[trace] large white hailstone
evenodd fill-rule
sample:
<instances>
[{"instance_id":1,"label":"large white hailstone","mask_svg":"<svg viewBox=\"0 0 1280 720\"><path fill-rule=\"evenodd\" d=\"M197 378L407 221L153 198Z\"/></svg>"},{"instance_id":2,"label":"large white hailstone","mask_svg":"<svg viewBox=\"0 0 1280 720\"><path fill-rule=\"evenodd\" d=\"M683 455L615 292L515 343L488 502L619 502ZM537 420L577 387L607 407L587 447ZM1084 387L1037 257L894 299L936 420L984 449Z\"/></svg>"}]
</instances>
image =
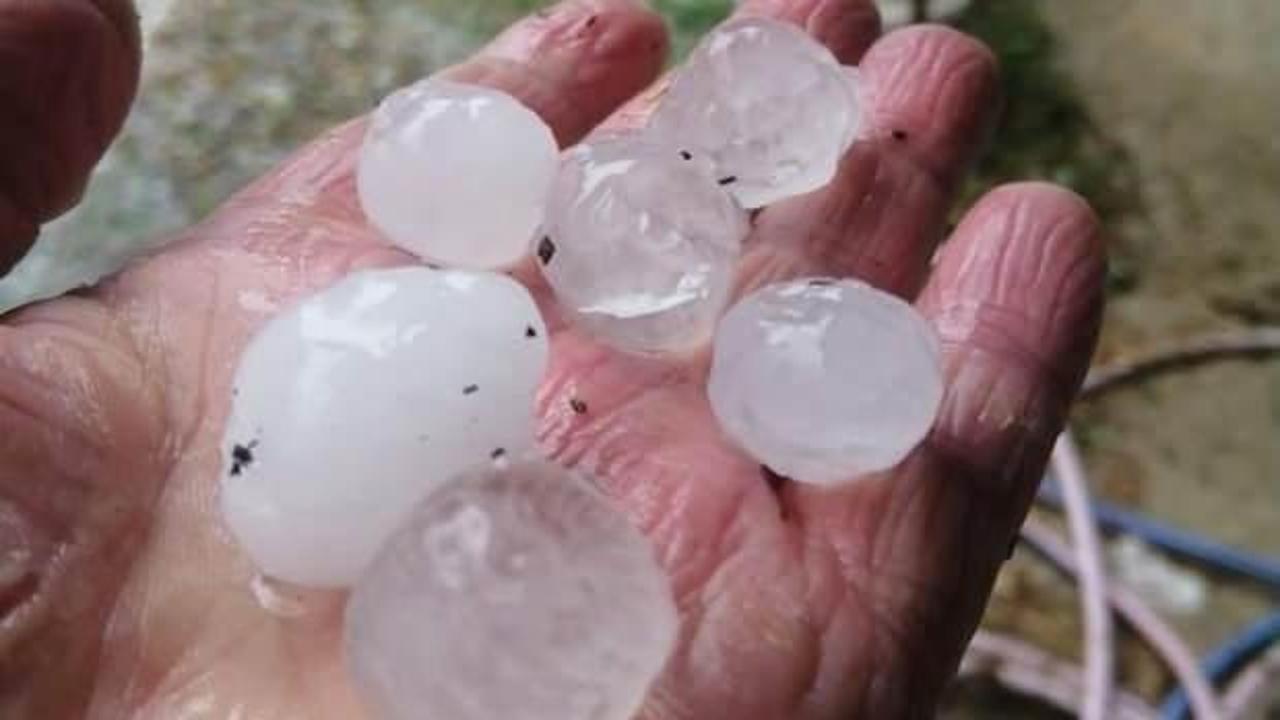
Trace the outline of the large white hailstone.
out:
<instances>
[{"instance_id":1,"label":"large white hailstone","mask_svg":"<svg viewBox=\"0 0 1280 720\"><path fill-rule=\"evenodd\" d=\"M673 146L657 144L642 135L617 135L588 142L565 154L551 192L544 235L535 247L541 268L559 301L577 324L608 343L629 351L655 354L684 352L708 343L727 301L741 245L750 228L747 214L718 183L707 165Z\"/></svg>"},{"instance_id":2,"label":"large white hailstone","mask_svg":"<svg viewBox=\"0 0 1280 720\"><path fill-rule=\"evenodd\" d=\"M346 611L347 662L362 696L383 720L447 719L452 720L632 720L675 645L679 620L666 575L656 562L650 544L608 501L578 476L542 461L488 464L468 471L427 497L386 544L367 573L359 580Z\"/></svg>"},{"instance_id":3,"label":"large white hailstone","mask_svg":"<svg viewBox=\"0 0 1280 720\"><path fill-rule=\"evenodd\" d=\"M653 131L688 150L709 155L719 175L745 208L756 208L818 189L832 181L841 158L855 139L861 118L854 69L842 67L828 50L792 24L760 18L748 18L728 22L707 36L676 76L650 124Z\"/></svg>"},{"instance_id":4,"label":"large white hailstone","mask_svg":"<svg viewBox=\"0 0 1280 720\"><path fill-rule=\"evenodd\" d=\"M232 405L223 443L221 504L227 526L253 561L269 576L307 586L350 586L416 501L459 471L489 457L525 451L534 445L533 399L548 360L547 330L526 288L502 275L414 268L359 272L273 318L247 346L235 376Z\"/></svg>"},{"instance_id":5,"label":"large white hailstone","mask_svg":"<svg viewBox=\"0 0 1280 720\"><path fill-rule=\"evenodd\" d=\"M359 158L357 180L359 198L367 217L392 243L428 261L444 266L477 269L495 269L510 266L524 256L543 215L547 191L557 165L558 149L550 128L533 112L502 91L429 78L390 94L373 113Z\"/></svg>"},{"instance_id":6,"label":"large white hailstone","mask_svg":"<svg viewBox=\"0 0 1280 720\"><path fill-rule=\"evenodd\" d=\"M936 417L943 392L939 342L930 325L907 302L855 280L806 279L770 285L752 294L730 309L717 332L708 391L713 412L727 435L769 468L796 481L824 485L840 483L896 465L926 436Z\"/></svg>"}]
</instances>

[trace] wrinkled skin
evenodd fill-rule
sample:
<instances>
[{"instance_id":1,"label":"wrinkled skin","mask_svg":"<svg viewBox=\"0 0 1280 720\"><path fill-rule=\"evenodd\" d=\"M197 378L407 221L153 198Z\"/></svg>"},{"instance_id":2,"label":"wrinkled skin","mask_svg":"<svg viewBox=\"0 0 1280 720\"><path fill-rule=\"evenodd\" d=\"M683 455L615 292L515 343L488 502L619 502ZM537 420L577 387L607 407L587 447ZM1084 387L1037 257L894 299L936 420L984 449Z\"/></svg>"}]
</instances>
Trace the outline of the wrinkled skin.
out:
<instances>
[{"instance_id":1,"label":"wrinkled skin","mask_svg":"<svg viewBox=\"0 0 1280 720\"><path fill-rule=\"evenodd\" d=\"M673 582L682 616L681 644L640 715L645 720L929 717L979 616L1091 354L1098 321L1104 260L1096 218L1079 198L1049 185L1025 184L997 189L972 208L930 265L958 179L985 140L998 104L994 60L980 44L944 27L920 26L881 37L869 0L746 0L738 11L779 17L803 26L848 62L859 62L876 110L831 187L761 212L742 267L741 286L816 272L856 276L916 300L943 340L948 388L936 430L902 466L841 489L817 490L772 477L719 437L702 390L705 361L658 363L621 357L564 328L528 267L518 273L533 285L554 325L552 370L539 398L542 442L558 460L590 470L652 539ZM265 595L214 511L229 378L245 341L277 308L360 268L409 263L368 229L354 198L351 165L362 127L357 121L323 137L152 257L141 259L97 288L10 314L0 322L0 716L8 718L361 718L341 665L339 594ZM40 224L73 202L87 173L118 127L134 89L140 50L129 0L0 0L0 272L25 250ZM623 126L641 121L661 90L642 92L659 74L667 44L662 24L651 12L624 0L580 0L527 19L447 75L508 90L540 113L567 145L603 121Z\"/></svg>"}]
</instances>

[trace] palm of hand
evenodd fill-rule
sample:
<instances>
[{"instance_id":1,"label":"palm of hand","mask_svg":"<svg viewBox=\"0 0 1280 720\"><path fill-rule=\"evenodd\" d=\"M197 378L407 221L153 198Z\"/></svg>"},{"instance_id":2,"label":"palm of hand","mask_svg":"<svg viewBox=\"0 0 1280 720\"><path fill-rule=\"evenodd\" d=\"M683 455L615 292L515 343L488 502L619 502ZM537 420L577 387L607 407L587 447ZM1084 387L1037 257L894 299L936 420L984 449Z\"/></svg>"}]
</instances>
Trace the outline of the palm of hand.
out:
<instances>
[{"instance_id":1,"label":"palm of hand","mask_svg":"<svg viewBox=\"0 0 1280 720\"><path fill-rule=\"evenodd\" d=\"M851 275L914 296L943 337L949 388L938 426L925 444L898 468L845 489L820 491L768 476L720 437L706 405L700 366L636 360L607 350L552 319L553 366L539 399L544 447L557 459L593 472L652 539L672 578L682 615L681 646L643 711L645 720L888 717L927 715L959 657L1022 515L1091 351L1097 320L1102 259L1093 215L1077 199L1047 186L1016 186L994 192L967 216L930 272L929 262L957 176L989 123L994 81L990 56L973 42L942 28L920 28L890 36L871 46L860 66L877 106L866 141L858 142L831 188L761 212L741 272L743 287L805 273ZM0 715L72 716L88 705L92 717L357 718L340 657L340 595L272 595L221 527L215 508L219 440L234 363L249 336L278 308L356 269L408 263L369 230L354 200L351 170L359 123L338 129L308 148L166 249L91 292L27 309L0 325L0 536L24 554L0 583ZM665 48L661 27L649 13L621 0L590 0L530 18L450 75L507 89L545 116L563 142L573 142L655 77ZM867 3L835 0L756 0L742 9L798 21L848 61L860 57L876 36L874 12ZM641 95L610 122L632 123L654 99ZM516 271L549 304L532 270Z\"/></svg>"}]
</instances>

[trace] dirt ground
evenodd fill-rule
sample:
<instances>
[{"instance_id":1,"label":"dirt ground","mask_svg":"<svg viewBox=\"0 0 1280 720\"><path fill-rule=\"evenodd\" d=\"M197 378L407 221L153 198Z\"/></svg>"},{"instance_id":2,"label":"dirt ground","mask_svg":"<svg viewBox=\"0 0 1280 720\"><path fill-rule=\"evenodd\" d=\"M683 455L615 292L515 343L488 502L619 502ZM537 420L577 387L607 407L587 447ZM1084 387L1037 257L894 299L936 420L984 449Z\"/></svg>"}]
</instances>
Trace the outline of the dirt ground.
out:
<instances>
[{"instance_id":1,"label":"dirt ground","mask_svg":"<svg viewBox=\"0 0 1280 720\"><path fill-rule=\"evenodd\" d=\"M1102 363L1219 330L1280 321L1280 32L1280 4L1272 0L990 0L976 4L1017 11L1020 24L1033 12L1054 77L1005 68L1019 97L1047 101L1046 121L1007 128L1004 143L1030 145L1031 162L1017 151L995 156L984 181L1029 173L1074 184L1098 203L1110 227L1115 257L1113 292L1099 359ZM99 172L83 207L48 229L40 250L14 275L0 282L0 308L94 278L137 250L140 238L157 238L202 216L235 189L323 128L366 109L387 90L465 53L531 0L309 0L305 3L142 0L144 23L152 28L142 96L125 134ZM1258 553L1280 554L1280 360L1221 363L1148 381L1081 406L1074 421L1101 496ZM1002 574L986 622L990 628L1017 633L1068 657L1078 656L1076 601L1069 588L1041 563L1020 552ZM1253 587L1173 564L1168 587L1154 586L1152 600L1170 606L1166 616L1203 650L1277 603ZM1121 654L1125 683L1153 699L1166 689L1167 678L1149 654L1127 641ZM955 717L1052 717L981 687L954 708ZM664 0L682 22L682 47L728 0ZM978 19L972 24L1017 63L1033 28ZM1082 141L1053 124L1065 116L1085 130ZM1172 606L1168 598L1177 588L1195 590ZM1162 559L1142 556L1136 564L1164 566Z\"/></svg>"},{"instance_id":2,"label":"dirt ground","mask_svg":"<svg viewBox=\"0 0 1280 720\"><path fill-rule=\"evenodd\" d=\"M1274 79L1280 75L1280 4L1265 0L1206 3L1199 0L1043 1L1037 5L1057 40L1057 58L1093 122L1114 145L1136 180L1138 200L1108 216L1116 262L1132 274L1111 299L1098 363L1176 344L1202 333L1280 321L1280 99ZM1085 448L1098 495L1228 543L1275 556L1280 547L1280 362L1232 361L1159 377L1081 406L1074 423ZM986 624L1015 632L1070 655L1078 653L1075 599L1036 561L1019 556L1002 577ZM1180 566L1175 571L1205 590L1203 602L1165 613L1167 618L1204 651L1277 604L1256 588ZM1167 686L1153 659L1130 641L1122 655L1123 670L1133 687L1154 698Z\"/></svg>"},{"instance_id":3,"label":"dirt ground","mask_svg":"<svg viewBox=\"0 0 1280 720\"><path fill-rule=\"evenodd\" d=\"M1261 323L1280 324L1280 95L1274 80L1280 76L1280 4L1264 0L1205 3L1194 0L1132 0L1128 2L1043 2L1044 12L1061 39L1062 58L1094 118L1127 152L1138 175L1142 203L1111 223L1116 251L1139 270L1134 289L1112 297L1099 362L1204 332ZM1177 374L1117 394L1085 410L1081 417L1103 495L1136 503L1167 519L1276 556L1280 550L1280 363L1238 362Z\"/></svg>"}]
</instances>

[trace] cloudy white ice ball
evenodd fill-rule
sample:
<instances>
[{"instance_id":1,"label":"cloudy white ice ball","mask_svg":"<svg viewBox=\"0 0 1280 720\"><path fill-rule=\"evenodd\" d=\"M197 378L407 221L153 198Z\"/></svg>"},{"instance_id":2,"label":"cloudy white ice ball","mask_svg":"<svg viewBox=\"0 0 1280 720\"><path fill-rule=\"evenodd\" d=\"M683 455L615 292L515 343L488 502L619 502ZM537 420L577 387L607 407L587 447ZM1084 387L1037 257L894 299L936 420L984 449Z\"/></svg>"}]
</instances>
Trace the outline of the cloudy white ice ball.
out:
<instances>
[{"instance_id":1,"label":"cloudy white ice ball","mask_svg":"<svg viewBox=\"0 0 1280 720\"><path fill-rule=\"evenodd\" d=\"M533 446L533 399L547 362L546 329L526 288L502 275L416 268L358 272L273 318L248 344L235 376L232 405L223 443L221 504L227 526L253 561L269 576L308 586L350 585L417 500L452 475L495 454L518 453Z\"/></svg>"},{"instance_id":2,"label":"cloudy white ice ball","mask_svg":"<svg viewBox=\"0 0 1280 720\"><path fill-rule=\"evenodd\" d=\"M383 548L369 571L358 583L345 614L348 663L362 695L384 720L446 719L451 720L631 720L675 645L678 619L668 582L647 540L610 503L581 478L552 465L537 461L477 466L427 497Z\"/></svg>"},{"instance_id":3,"label":"cloudy white ice ball","mask_svg":"<svg viewBox=\"0 0 1280 720\"><path fill-rule=\"evenodd\" d=\"M924 438L934 422L943 393L939 343L932 328L907 302L855 280L805 279L765 286L730 309L717 332L708 390L712 409L724 431L759 461L781 474L806 483L835 484L896 465Z\"/></svg>"},{"instance_id":4,"label":"cloudy white ice ball","mask_svg":"<svg viewBox=\"0 0 1280 720\"><path fill-rule=\"evenodd\" d=\"M652 119L651 130L684 148L710 156L720 177L734 179L728 186L745 208L756 208L824 187L834 176L841 159L856 137L861 116L854 69L841 66L831 52L793 24L760 18L746 18L728 22L710 33L692 54L684 68L679 71Z\"/></svg>"},{"instance_id":5,"label":"cloudy white ice ball","mask_svg":"<svg viewBox=\"0 0 1280 720\"><path fill-rule=\"evenodd\" d=\"M495 269L512 265L527 253L529 242L542 219L548 188L558 162L558 147L549 127L533 112L502 91L429 78L389 95L372 115L359 158L356 183L361 204L370 222L396 245L438 265L474 269Z\"/></svg>"},{"instance_id":6,"label":"cloudy white ice ball","mask_svg":"<svg viewBox=\"0 0 1280 720\"><path fill-rule=\"evenodd\" d=\"M617 135L594 139L565 154L553 185L543 237L535 248L539 263L561 305L579 325L601 339L623 349L643 353L682 353L708 342L728 297L742 241L749 231L748 216L718 182L707 163L674 146L658 143L642 135Z\"/></svg>"}]
</instances>

